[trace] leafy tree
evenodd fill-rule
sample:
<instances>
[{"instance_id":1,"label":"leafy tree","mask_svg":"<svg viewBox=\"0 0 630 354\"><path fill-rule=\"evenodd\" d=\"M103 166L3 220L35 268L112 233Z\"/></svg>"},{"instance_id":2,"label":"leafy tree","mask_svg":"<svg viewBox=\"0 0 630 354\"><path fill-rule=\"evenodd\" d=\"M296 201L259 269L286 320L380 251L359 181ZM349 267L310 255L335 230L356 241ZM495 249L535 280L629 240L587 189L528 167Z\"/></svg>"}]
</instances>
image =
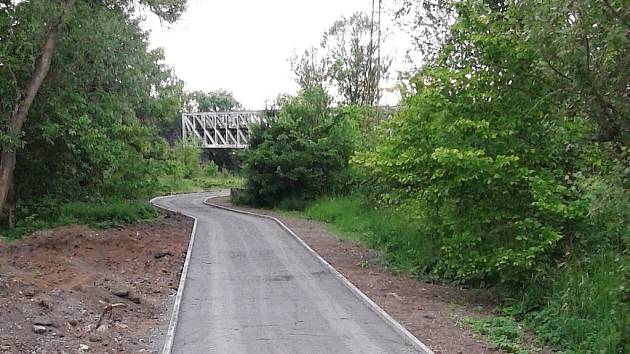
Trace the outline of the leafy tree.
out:
<instances>
[{"instance_id":1,"label":"leafy tree","mask_svg":"<svg viewBox=\"0 0 630 354\"><path fill-rule=\"evenodd\" d=\"M575 175L590 172L604 155L598 148L588 144L595 128L587 116L565 116L564 105L554 101L557 81L541 62L537 47L523 37L528 13L517 5L498 10L481 2L469 1L458 4L458 18L451 30L450 38L434 65L426 66L413 81L415 91L406 98L405 109L386 125L388 132L374 151L360 154L354 160L369 181L364 183L382 202L405 205L424 221L425 231L439 242L442 253L427 269L438 277L471 282L519 282L532 272L541 272L565 244L574 242L575 230L584 226L587 214L575 182Z\"/></svg>"},{"instance_id":2,"label":"leafy tree","mask_svg":"<svg viewBox=\"0 0 630 354\"><path fill-rule=\"evenodd\" d=\"M548 70L545 74L555 80L554 98L563 101L566 106L565 110L572 116L586 116L598 125L597 139L601 141L613 141L627 145L630 140L630 97L628 85L630 81L630 39L630 6L624 1L598 0L554 0L548 2L547 6L538 6L530 2L521 3L513 5L525 14L523 34L527 40L536 50L542 66Z\"/></svg>"},{"instance_id":3,"label":"leafy tree","mask_svg":"<svg viewBox=\"0 0 630 354\"><path fill-rule=\"evenodd\" d=\"M338 186L337 178L346 168L354 146L356 127L353 119L344 109L334 113L329 107L329 97L319 88L310 88L284 104L277 118L271 119L265 124L253 128L249 149L243 155L247 202L257 205L278 205L281 201L293 199L302 200L311 199L326 192L334 191Z\"/></svg>"},{"instance_id":4,"label":"leafy tree","mask_svg":"<svg viewBox=\"0 0 630 354\"><path fill-rule=\"evenodd\" d=\"M311 47L310 49L306 49L300 56L296 53L291 57L290 62L291 68L295 76L295 80L299 84L301 88L319 87L324 88L326 80L328 79L327 74L328 71L327 62L324 58L320 58L319 50L315 47Z\"/></svg>"},{"instance_id":5,"label":"leafy tree","mask_svg":"<svg viewBox=\"0 0 630 354\"><path fill-rule=\"evenodd\" d=\"M376 103L380 94L379 87L382 78L386 76L392 61L387 57L378 57L380 43L375 43L375 24L366 13L357 12L348 18L342 17L338 20L324 33L320 46L327 51L327 76L329 80L336 88L344 103L348 104L371 105Z\"/></svg>"},{"instance_id":6,"label":"leafy tree","mask_svg":"<svg viewBox=\"0 0 630 354\"><path fill-rule=\"evenodd\" d=\"M186 101L184 106L187 111L204 112L231 111L240 109L242 106L233 96L233 94L227 91L222 89L208 92L196 91L187 94Z\"/></svg>"},{"instance_id":7,"label":"leafy tree","mask_svg":"<svg viewBox=\"0 0 630 354\"><path fill-rule=\"evenodd\" d=\"M28 2L18 1L3 1L0 11L2 32L6 39L2 41L0 49L1 74L7 84L2 85L2 97L15 97L9 100L3 99L1 104L4 129L0 141L2 148L0 167L0 209L4 208L7 196L14 195L13 184L17 152L22 146L23 129L31 108L49 72L59 40L72 31L81 31L81 28L71 28L70 24L82 9L107 10L124 17L127 23L133 23L132 14L138 6L147 7L162 19L168 21L175 21L185 8L186 0L92 1L70 0L48 1L37 0ZM90 18L91 12L82 12L83 16ZM89 63L91 58L87 53L84 59ZM120 84L112 80L113 87ZM92 43L85 42L86 48Z\"/></svg>"},{"instance_id":8,"label":"leafy tree","mask_svg":"<svg viewBox=\"0 0 630 354\"><path fill-rule=\"evenodd\" d=\"M394 15L397 24L400 29L411 35L415 48L423 57L417 58L414 52L408 54L408 59L418 65L422 64L423 61L428 62L432 61L449 37L450 26L454 23L456 16L456 10L451 0L396 0L394 4L395 8Z\"/></svg>"}]
</instances>

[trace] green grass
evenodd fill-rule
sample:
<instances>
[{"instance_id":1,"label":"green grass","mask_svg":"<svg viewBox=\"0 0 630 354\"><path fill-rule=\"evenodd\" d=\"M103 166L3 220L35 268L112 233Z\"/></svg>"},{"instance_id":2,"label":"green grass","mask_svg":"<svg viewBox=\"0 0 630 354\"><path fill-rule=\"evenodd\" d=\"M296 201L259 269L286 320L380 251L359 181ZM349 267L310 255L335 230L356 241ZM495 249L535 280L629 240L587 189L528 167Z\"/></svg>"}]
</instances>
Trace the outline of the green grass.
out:
<instances>
[{"instance_id":1,"label":"green grass","mask_svg":"<svg viewBox=\"0 0 630 354\"><path fill-rule=\"evenodd\" d=\"M181 178L177 179L166 176L159 178L159 190L161 194L172 193L189 193L228 188L236 188L244 186L244 180L242 177L233 175L217 175L215 176L204 176L189 178Z\"/></svg>"},{"instance_id":2,"label":"green grass","mask_svg":"<svg viewBox=\"0 0 630 354\"><path fill-rule=\"evenodd\" d=\"M497 317L481 318L466 317L458 323L462 326L471 328L475 334L482 336L488 339L491 344L496 348L504 351L508 353L515 353L524 354L530 352L522 342L523 331L518 323L513 318L502 316Z\"/></svg>"},{"instance_id":3,"label":"green grass","mask_svg":"<svg viewBox=\"0 0 630 354\"><path fill-rule=\"evenodd\" d=\"M435 245L423 237L419 230L421 230L417 220L405 214L391 210L378 209L371 207L359 196L349 197L326 197L315 201L298 214L305 217L327 223L332 231L344 238L360 241L370 248L380 251L391 270L420 275L433 262L435 251Z\"/></svg>"},{"instance_id":4,"label":"green grass","mask_svg":"<svg viewBox=\"0 0 630 354\"><path fill-rule=\"evenodd\" d=\"M102 202L74 202L62 204L57 204L52 201L43 201L32 206L23 206L19 208L16 228L9 230L0 227L0 234L9 240L16 239L41 229L48 229L63 225L74 224L85 224L99 228L105 228L146 220L151 220L158 216L156 209L145 201L123 201L114 200Z\"/></svg>"},{"instance_id":5,"label":"green grass","mask_svg":"<svg viewBox=\"0 0 630 354\"><path fill-rule=\"evenodd\" d=\"M582 260L572 262L555 273L549 289L547 289L539 309L526 315L526 321L536 333L539 339L569 353L630 353L630 257L609 251L604 251ZM539 293L535 289L534 294L526 294L530 297Z\"/></svg>"}]
</instances>

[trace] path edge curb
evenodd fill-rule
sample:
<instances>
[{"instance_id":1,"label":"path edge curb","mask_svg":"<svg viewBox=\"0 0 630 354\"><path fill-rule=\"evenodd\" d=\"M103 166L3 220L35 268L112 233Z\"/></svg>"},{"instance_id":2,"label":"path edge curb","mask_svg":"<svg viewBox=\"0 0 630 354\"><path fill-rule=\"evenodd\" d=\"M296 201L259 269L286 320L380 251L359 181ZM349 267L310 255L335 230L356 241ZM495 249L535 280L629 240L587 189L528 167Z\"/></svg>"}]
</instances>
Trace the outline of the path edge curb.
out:
<instances>
[{"instance_id":1,"label":"path edge curb","mask_svg":"<svg viewBox=\"0 0 630 354\"><path fill-rule=\"evenodd\" d=\"M189 264L191 258L195 237L198 222L197 218L179 210L167 208L159 205L156 205L155 202L173 196L188 193L179 193L177 194L160 196L153 198L149 201L150 204L158 208L180 214L193 219L194 221L188 245L186 256L182 270L176 296L173 305L163 348L161 354L171 354L174 342L175 334L179 318L180 307L186 282Z\"/></svg>"},{"instance_id":2,"label":"path edge curb","mask_svg":"<svg viewBox=\"0 0 630 354\"><path fill-rule=\"evenodd\" d=\"M204 202L205 205L219 209L271 220L277 223L283 230L289 234L334 275L363 303L383 320L406 342L420 352L426 354L435 354L431 349L416 337L358 288L315 251L292 230L276 217L232 208L216 204L209 201L220 196L206 198ZM165 352L162 354L170 354Z\"/></svg>"}]
</instances>

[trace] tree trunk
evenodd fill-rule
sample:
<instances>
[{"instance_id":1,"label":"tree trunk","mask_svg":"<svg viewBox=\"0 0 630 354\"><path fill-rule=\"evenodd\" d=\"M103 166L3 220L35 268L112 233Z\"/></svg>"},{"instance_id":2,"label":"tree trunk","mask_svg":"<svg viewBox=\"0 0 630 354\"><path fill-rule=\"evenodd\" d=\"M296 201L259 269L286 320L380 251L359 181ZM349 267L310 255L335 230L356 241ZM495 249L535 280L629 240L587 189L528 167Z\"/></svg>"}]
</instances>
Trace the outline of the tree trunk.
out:
<instances>
[{"instance_id":1,"label":"tree trunk","mask_svg":"<svg viewBox=\"0 0 630 354\"><path fill-rule=\"evenodd\" d=\"M42 48L42 51L36 62L34 70L25 87L24 94L17 102L12 114L8 121L5 133L11 136L16 136L20 134L28 113L33 101L45 78L49 70L50 64L54 51L62 22L66 11L74 4L75 0L62 0L60 14L49 30ZM0 169L0 210L3 210L5 205L13 177L14 170L16 162L16 146L9 149L4 148L1 154Z\"/></svg>"},{"instance_id":2,"label":"tree trunk","mask_svg":"<svg viewBox=\"0 0 630 354\"><path fill-rule=\"evenodd\" d=\"M10 185L7 197L6 209L7 226L9 230L14 229L16 224L16 208L17 200L15 184L12 178Z\"/></svg>"}]
</instances>

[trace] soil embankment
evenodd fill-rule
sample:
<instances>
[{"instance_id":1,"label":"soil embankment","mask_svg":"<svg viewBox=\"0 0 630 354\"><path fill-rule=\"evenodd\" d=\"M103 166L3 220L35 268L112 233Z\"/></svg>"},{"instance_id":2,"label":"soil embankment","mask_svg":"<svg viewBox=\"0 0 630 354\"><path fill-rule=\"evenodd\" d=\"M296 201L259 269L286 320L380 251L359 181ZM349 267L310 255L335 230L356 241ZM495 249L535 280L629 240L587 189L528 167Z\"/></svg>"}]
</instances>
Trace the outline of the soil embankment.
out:
<instances>
[{"instance_id":1,"label":"soil embankment","mask_svg":"<svg viewBox=\"0 0 630 354\"><path fill-rule=\"evenodd\" d=\"M192 220L174 213L162 213L156 221L129 225L107 230L93 230L85 226L67 226L47 231L42 231L10 244L0 244L0 352L9 353L112 353L125 352L130 353L155 352L160 346L169 317L169 310L172 297L176 292L192 226Z\"/></svg>"}]
</instances>

